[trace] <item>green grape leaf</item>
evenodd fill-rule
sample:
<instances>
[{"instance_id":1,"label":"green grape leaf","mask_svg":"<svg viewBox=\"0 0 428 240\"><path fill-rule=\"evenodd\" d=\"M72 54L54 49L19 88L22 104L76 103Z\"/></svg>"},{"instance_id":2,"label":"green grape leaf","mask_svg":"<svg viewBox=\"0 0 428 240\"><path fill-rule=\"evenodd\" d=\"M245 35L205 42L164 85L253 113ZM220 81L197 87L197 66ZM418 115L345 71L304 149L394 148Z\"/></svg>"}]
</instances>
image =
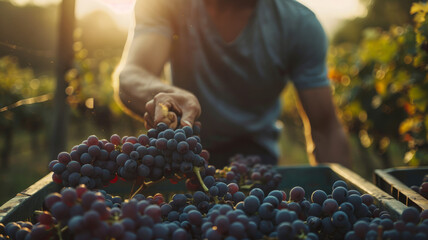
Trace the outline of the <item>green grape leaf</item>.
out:
<instances>
[{"instance_id":1,"label":"green grape leaf","mask_svg":"<svg viewBox=\"0 0 428 240\"><path fill-rule=\"evenodd\" d=\"M423 89L418 86L414 86L410 88L409 93L409 97L414 105L416 106L416 108L422 112L424 112L427 106L428 100L427 95L428 95L427 91Z\"/></svg>"}]
</instances>

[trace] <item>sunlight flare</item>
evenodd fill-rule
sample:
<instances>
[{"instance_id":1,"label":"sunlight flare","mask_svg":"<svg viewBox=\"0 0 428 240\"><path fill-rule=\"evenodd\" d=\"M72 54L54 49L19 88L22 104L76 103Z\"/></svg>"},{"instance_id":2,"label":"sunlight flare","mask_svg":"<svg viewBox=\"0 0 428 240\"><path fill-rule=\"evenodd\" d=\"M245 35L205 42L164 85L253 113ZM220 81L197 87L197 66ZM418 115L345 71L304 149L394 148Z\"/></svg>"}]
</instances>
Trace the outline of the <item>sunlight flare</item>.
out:
<instances>
[{"instance_id":1,"label":"sunlight flare","mask_svg":"<svg viewBox=\"0 0 428 240\"><path fill-rule=\"evenodd\" d=\"M100 2L104 4L110 8L112 10L117 13L126 13L132 11L135 4L136 0L97 0Z\"/></svg>"}]
</instances>

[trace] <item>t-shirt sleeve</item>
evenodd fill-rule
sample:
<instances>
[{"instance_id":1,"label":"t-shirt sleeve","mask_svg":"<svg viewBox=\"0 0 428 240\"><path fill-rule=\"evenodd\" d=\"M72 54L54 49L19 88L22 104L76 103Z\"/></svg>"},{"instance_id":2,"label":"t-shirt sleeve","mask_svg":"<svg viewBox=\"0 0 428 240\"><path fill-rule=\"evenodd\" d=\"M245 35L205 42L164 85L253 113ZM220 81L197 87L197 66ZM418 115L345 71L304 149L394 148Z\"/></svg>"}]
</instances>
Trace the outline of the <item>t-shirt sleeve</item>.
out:
<instances>
[{"instance_id":1,"label":"t-shirt sleeve","mask_svg":"<svg viewBox=\"0 0 428 240\"><path fill-rule=\"evenodd\" d=\"M292 62L291 72L290 76L292 81L297 89L315 88L316 87L328 86L330 82L327 76L326 54L327 54L328 43L326 35L320 23L314 14L312 13L303 17L301 25L297 31L295 41L295 47L293 50L292 59L289 60Z\"/></svg>"},{"instance_id":2,"label":"t-shirt sleeve","mask_svg":"<svg viewBox=\"0 0 428 240\"><path fill-rule=\"evenodd\" d=\"M156 33L164 35L169 38L173 35L172 24L172 15L171 6L176 1L166 0L137 0L134 10L135 20L134 37L146 33Z\"/></svg>"}]
</instances>

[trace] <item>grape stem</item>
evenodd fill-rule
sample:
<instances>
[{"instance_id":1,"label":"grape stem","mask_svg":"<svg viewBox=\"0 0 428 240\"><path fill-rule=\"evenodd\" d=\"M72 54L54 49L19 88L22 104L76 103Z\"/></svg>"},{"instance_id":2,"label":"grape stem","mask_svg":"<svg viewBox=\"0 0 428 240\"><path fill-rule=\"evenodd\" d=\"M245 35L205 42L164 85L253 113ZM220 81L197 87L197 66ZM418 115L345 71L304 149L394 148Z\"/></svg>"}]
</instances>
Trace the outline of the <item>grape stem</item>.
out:
<instances>
[{"instance_id":1,"label":"grape stem","mask_svg":"<svg viewBox=\"0 0 428 240\"><path fill-rule=\"evenodd\" d=\"M194 167L193 170L197 177L201 185L205 192L208 192L209 191L205 184L204 183L201 176L200 171L200 167Z\"/></svg>"},{"instance_id":2,"label":"grape stem","mask_svg":"<svg viewBox=\"0 0 428 240\"><path fill-rule=\"evenodd\" d=\"M62 234L62 230L60 224L56 224L58 225L55 225L55 227L57 230L58 236L60 240L63 240Z\"/></svg>"},{"instance_id":3,"label":"grape stem","mask_svg":"<svg viewBox=\"0 0 428 240\"><path fill-rule=\"evenodd\" d=\"M140 193L143 190L147 187L148 187L156 183L163 181L165 178L163 177L162 179L155 181L145 182L143 181L139 188L130 196L130 199L134 198L136 194Z\"/></svg>"},{"instance_id":4,"label":"grape stem","mask_svg":"<svg viewBox=\"0 0 428 240\"><path fill-rule=\"evenodd\" d=\"M378 234L377 233L378 237L377 240L381 240L383 235L383 227L380 225L379 225L377 230Z\"/></svg>"}]
</instances>

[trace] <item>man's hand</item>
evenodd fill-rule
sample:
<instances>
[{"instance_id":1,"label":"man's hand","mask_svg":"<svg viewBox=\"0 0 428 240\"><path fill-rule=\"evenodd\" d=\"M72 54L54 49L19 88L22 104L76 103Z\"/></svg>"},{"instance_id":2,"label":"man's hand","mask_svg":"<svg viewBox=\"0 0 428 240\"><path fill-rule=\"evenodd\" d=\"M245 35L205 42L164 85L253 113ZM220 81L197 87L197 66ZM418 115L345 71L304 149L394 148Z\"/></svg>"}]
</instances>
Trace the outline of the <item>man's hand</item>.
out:
<instances>
[{"instance_id":1,"label":"man's hand","mask_svg":"<svg viewBox=\"0 0 428 240\"><path fill-rule=\"evenodd\" d=\"M305 126L306 133L310 162L313 166L318 163L326 163L330 162L335 163L339 163L347 167L351 167L350 149L349 147L348 140L343 128L336 115L334 103L333 104L331 90L328 86L300 91L298 92L301 104L300 112Z\"/></svg>"},{"instance_id":2,"label":"man's hand","mask_svg":"<svg viewBox=\"0 0 428 240\"><path fill-rule=\"evenodd\" d=\"M184 126L192 126L196 119L200 116L201 112L201 108L199 102L195 96L191 93L187 91L183 90L178 90L171 93L164 93L162 92L155 95L153 99L147 102L145 107L146 111L144 115L145 122L146 124L146 128L154 128L159 122L163 122L167 124L170 128L175 128L179 125ZM177 120L178 120L177 116L181 116L181 120L179 124Z\"/></svg>"}]
</instances>

